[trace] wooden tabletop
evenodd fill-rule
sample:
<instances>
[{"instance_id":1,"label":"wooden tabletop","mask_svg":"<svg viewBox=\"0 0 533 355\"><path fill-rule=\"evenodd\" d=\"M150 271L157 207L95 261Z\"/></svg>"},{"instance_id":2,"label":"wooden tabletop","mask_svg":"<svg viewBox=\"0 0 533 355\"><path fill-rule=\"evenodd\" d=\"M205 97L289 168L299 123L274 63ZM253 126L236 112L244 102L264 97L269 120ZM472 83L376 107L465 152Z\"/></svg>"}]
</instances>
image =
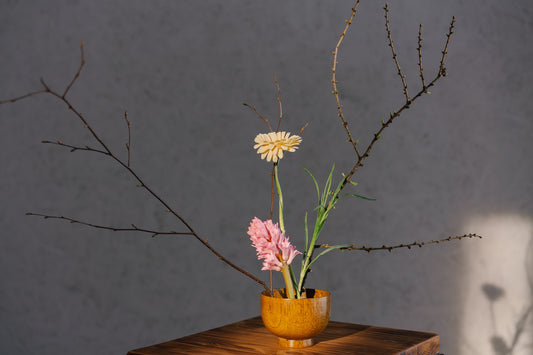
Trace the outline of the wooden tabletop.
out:
<instances>
[{"instance_id":1,"label":"wooden tabletop","mask_svg":"<svg viewBox=\"0 0 533 355\"><path fill-rule=\"evenodd\" d=\"M223 354L324 354L333 355L337 354L376 355L435 355L439 351L440 341L438 334L354 324L330 321L325 331L315 338L316 345L307 348L294 350L278 348L277 337L270 333L263 325L260 316L174 340L130 351L128 355Z\"/></svg>"}]
</instances>

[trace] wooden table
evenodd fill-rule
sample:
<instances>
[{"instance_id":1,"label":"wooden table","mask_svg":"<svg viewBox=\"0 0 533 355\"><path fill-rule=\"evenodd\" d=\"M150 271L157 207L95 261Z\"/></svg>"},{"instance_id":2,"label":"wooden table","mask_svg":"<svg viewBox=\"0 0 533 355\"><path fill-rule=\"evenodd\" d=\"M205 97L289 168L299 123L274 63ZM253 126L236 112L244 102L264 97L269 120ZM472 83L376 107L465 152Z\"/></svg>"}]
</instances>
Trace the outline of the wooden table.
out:
<instances>
[{"instance_id":1,"label":"wooden table","mask_svg":"<svg viewBox=\"0 0 533 355\"><path fill-rule=\"evenodd\" d=\"M263 325L260 316L178 339L155 345L130 351L127 355L196 354L321 354L333 355L337 354L376 355L435 355L439 350L440 340L437 334L354 324L330 321L325 331L315 338L316 345L307 348L294 350L286 349L279 349L277 345L277 337L270 333Z\"/></svg>"}]
</instances>

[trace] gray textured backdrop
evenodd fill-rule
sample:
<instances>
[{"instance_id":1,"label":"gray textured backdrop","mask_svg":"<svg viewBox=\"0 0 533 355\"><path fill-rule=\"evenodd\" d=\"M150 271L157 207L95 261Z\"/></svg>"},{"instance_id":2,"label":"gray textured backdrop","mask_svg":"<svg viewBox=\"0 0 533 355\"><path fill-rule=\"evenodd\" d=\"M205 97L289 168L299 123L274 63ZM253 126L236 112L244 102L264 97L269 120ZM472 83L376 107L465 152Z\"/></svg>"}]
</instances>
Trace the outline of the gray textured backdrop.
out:
<instances>
[{"instance_id":1,"label":"gray textured backdrop","mask_svg":"<svg viewBox=\"0 0 533 355\"><path fill-rule=\"evenodd\" d=\"M331 53L353 1L70 1L64 0L26 1L4 0L0 2L0 100L40 89L40 77L59 90L66 85L79 65L79 42L85 40L87 64L69 97L116 152L125 158L126 131L122 113L127 109L132 123L132 167L226 257L264 278L245 232L252 216L266 218L269 204L269 166L251 150L253 137L266 128L242 103L254 104L266 117L277 117L273 72L280 81L285 114L283 129L294 132L309 121L301 149L282 161L280 173L285 195L288 234L302 249L303 215L314 207L314 185L299 166L307 167L322 180L334 161L339 174L350 170L353 156L337 118L330 83ZM388 130L356 177L358 193L377 198L377 202L342 200L323 233L323 241L378 245L427 240L471 232L481 233L487 238L390 253L344 252L324 257L308 279L308 285L332 291L332 320L439 332L443 351L448 354L503 354L516 333L519 320L532 303L533 238L532 95L533 4L529 1L407 1L392 2L391 22L400 59L413 93L418 89L416 42L419 21L424 23L425 73L434 76L450 18L457 16L457 26L447 62L449 75ZM65 106L50 96L0 106L0 241L0 354L125 354L127 350L187 335L259 314L259 286L224 265L192 238L158 237L109 232L24 215L26 211L65 215L100 224L175 229L181 227L117 165L97 155L39 143L46 139L75 144L95 144L88 132ZM403 103L401 86L387 47L381 1L363 1L357 18L341 50L338 74L345 111L355 136L365 144L382 119ZM530 314L513 354L532 354L533 318Z\"/></svg>"}]
</instances>

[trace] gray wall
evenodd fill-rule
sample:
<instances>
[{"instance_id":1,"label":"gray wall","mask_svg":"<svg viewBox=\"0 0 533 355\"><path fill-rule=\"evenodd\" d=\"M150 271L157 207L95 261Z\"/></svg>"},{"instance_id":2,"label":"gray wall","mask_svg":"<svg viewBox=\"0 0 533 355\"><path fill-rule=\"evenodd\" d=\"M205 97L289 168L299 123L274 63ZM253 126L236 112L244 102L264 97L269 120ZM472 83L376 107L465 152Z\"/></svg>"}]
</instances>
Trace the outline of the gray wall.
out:
<instances>
[{"instance_id":1,"label":"gray wall","mask_svg":"<svg viewBox=\"0 0 533 355\"><path fill-rule=\"evenodd\" d=\"M40 89L39 77L60 91L79 67L79 41L85 40L87 64L69 97L115 152L124 158L127 135L122 113L127 109L132 125L132 167L223 254L241 266L266 279L245 232L252 216L267 218L270 194L269 164L262 162L251 148L254 135L267 129L242 103L255 104L262 114L275 119L278 113L273 73L277 74L281 86L285 117L283 129L294 132L309 121L301 149L282 161L280 172L285 194L287 233L302 249L303 215L315 206L313 185L300 166L308 168L322 180L334 161L339 174L350 170L354 158L337 118L330 84L331 52L352 6L352 1L69 1L65 0L27 1L0 1L0 100ZM354 180L360 183L353 192L378 198L374 203L353 199L342 200L323 233L323 241L378 245L427 240L471 232L483 234L486 238L390 253L343 252L324 257L309 277L308 285L333 292L332 320L438 332L442 338L442 351L448 354L501 354L513 339L518 321L532 301L533 178L531 136L533 132L532 67L533 7L530 1L432 1L409 0L391 4L391 22L400 59L413 93L418 89L416 42L419 21L424 23L424 67L428 78L434 75L451 15L458 17L447 65L449 75L388 130ZM132 223L149 228L180 229L180 223L171 217L119 167L104 157L39 143L59 139L68 144L97 144L67 107L49 95L0 106L0 243L0 354L123 354L131 349L171 339L258 315L260 286L222 264L196 241L186 237L157 237L111 232L24 215L26 211L66 216L117 227ZM403 105L401 86L386 43L382 2L365 1L341 51L338 74L345 113L355 136L364 144L389 112ZM513 354L531 354L533 327L531 314Z\"/></svg>"}]
</instances>

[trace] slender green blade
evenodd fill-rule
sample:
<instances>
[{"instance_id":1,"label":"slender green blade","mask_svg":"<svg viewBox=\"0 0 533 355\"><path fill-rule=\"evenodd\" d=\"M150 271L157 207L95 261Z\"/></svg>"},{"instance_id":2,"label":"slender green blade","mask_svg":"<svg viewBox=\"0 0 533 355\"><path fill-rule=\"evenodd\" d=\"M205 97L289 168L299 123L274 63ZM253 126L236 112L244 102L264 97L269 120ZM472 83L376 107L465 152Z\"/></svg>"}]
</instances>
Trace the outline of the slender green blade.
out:
<instances>
[{"instance_id":1,"label":"slender green blade","mask_svg":"<svg viewBox=\"0 0 533 355\"><path fill-rule=\"evenodd\" d=\"M342 244L344 245L338 245L332 246L323 251L319 254L309 263L308 268L314 263L322 256L331 251L343 248L349 247L351 245L347 244Z\"/></svg>"},{"instance_id":2,"label":"slender green blade","mask_svg":"<svg viewBox=\"0 0 533 355\"><path fill-rule=\"evenodd\" d=\"M313 175L309 170L304 167L302 167L307 174L311 177L314 183L317 193L317 199L320 201L320 194L319 186L317 181ZM319 205L320 203L319 201Z\"/></svg>"},{"instance_id":3,"label":"slender green blade","mask_svg":"<svg viewBox=\"0 0 533 355\"><path fill-rule=\"evenodd\" d=\"M362 199L370 201L376 201L376 199L372 198L370 198L363 196L351 193L346 193L343 197L347 196L351 196Z\"/></svg>"}]
</instances>

